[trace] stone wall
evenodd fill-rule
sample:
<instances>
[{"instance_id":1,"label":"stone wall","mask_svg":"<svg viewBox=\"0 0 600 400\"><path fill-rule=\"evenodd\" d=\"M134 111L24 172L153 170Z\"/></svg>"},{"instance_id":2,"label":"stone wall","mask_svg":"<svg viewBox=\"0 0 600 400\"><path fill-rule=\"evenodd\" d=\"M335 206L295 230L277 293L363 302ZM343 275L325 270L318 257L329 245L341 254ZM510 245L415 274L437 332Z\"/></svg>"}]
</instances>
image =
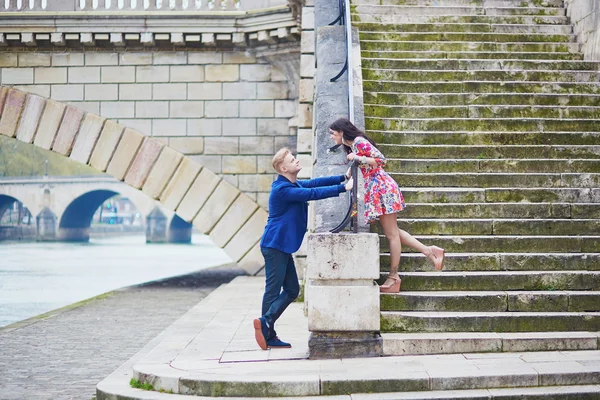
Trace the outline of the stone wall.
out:
<instances>
[{"instance_id":1,"label":"stone wall","mask_svg":"<svg viewBox=\"0 0 600 400\"><path fill-rule=\"evenodd\" d=\"M0 54L0 83L5 86L13 86L28 92L70 104L83 110L111 119L161 141L220 174L266 209L271 182L274 176L271 166L272 155L280 147L296 148L297 118L297 84L292 77L298 68L293 53L285 63L285 68L242 52L194 51L149 51L145 52L109 51L105 52L69 50L62 52L27 51L20 49L8 49Z\"/></svg>"},{"instance_id":2,"label":"stone wall","mask_svg":"<svg viewBox=\"0 0 600 400\"><path fill-rule=\"evenodd\" d=\"M582 51L585 55L585 60L600 60L600 5L597 0L564 0L567 7L567 15L570 19L574 27L574 32L577 36L578 41L582 44Z\"/></svg>"}]
</instances>

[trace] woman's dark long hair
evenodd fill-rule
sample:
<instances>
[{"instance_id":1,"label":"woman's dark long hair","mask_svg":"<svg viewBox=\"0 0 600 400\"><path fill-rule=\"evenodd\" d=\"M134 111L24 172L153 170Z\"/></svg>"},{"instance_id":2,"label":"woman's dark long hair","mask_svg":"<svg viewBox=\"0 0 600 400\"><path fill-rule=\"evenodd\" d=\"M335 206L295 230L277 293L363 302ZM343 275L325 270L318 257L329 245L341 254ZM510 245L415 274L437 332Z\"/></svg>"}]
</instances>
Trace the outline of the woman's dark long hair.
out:
<instances>
[{"instance_id":1,"label":"woman's dark long hair","mask_svg":"<svg viewBox=\"0 0 600 400\"><path fill-rule=\"evenodd\" d=\"M370 138L362 131L355 126L352 122L345 118L340 118L332 123L329 128L335 131L342 132L344 140L351 142L353 142L356 137L363 137L376 147L376 143ZM352 152L352 148L343 143L343 145L345 150L347 154Z\"/></svg>"}]
</instances>

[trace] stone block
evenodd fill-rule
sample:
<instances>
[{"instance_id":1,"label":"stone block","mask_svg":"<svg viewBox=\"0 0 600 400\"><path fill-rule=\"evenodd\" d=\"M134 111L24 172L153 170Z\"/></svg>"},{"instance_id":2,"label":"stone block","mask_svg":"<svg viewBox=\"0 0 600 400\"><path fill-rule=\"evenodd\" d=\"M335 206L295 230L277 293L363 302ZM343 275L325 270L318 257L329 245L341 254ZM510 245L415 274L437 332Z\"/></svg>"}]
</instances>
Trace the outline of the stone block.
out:
<instances>
[{"instance_id":1,"label":"stone block","mask_svg":"<svg viewBox=\"0 0 600 400\"><path fill-rule=\"evenodd\" d=\"M312 150L312 145L314 139L312 129L299 129L297 137L297 151L300 153L310 153Z\"/></svg>"},{"instance_id":2,"label":"stone block","mask_svg":"<svg viewBox=\"0 0 600 400\"><path fill-rule=\"evenodd\" d=\"M37 132L35 136L34 143L36 146L47 150L50 150L55 137L58 131L58 128L61 122L66 108L65 104L56 102L48 99L44 111L41 117Z\"/></svg>"},{"instance_id":3,"label":"stone block","mask_svg":"<svg viewBox=\"0 0 600 400\"><path fill-rule=\"evenodd\" d=\"M30 143L32 142L37 129L40 118L46 104L46 100L38 96L32 95L28 95L23 109L16 133L16 138L26 143Z\"/></svg>"},{"instance_id":4,"label":"stone block","mask_svg":"<svg viewBox=\"0 0 600 400\"><path fill-rule=\"evenodd\" d=\"M253 65L240 65L240 80L243 81L255 82L258 81L270 81L273 68L270 64L255 64Z\"/></svg>"},{"instance_id":5,"label":"stone block","mask_svg":"<svg viewBox=\"0 0 600 400\"><path fill-rule=\"evenodd\" d=\"M187 52L155 52L154 55L154 59L153 61L154 65L178 65L186 64L188 60L187 59Z\"/></svg>"},{"instance_id":6,"label":"stone block","mask_svg":"<svg viewBox=\"0 0 600 400\"><path fill-rule=\"evenodd\" d=\"M89 67L68 67L68 83L72 84L81 83L100 83L100 67Z\"/></svg>"},{"instance_id":7,"label":"stone block","mask_svg":"<svg viewBox=\"0 0 600 400\"><path fill-rule=\"evenodd\" d=\"M235 101L230 100L228 101L205 101L205 116L208 118L216 118L223 117L230 118L239 117L239 101L235 100Z\"/></svg>"},{"instance_id":8,"label":"stone block","mask_svg":"<svg viewBox=\"0 0 600 400\"><path fill-rule=\"evenodd\" d=\"M222 217L214 227L210 233L210 237L217 246L223 248L256 210L258 206L253 200L244 194L240 194L230 206ZM203 212L201 211L199 215Z\"/></svg>"},{"instance_id":9,"label":"stone block","mask_svg":"<svg viewBox=\"0 0 600 400\"><path fill-rule=\"evenodd\" d=\"M315 16L314 7L306 7L306 6L302 8L302 30L314 30L315 28Z\"/></svg>"},{"instance_id":10,"label":"stone block","mask_svg":"<svg viewBox=\"0 0 600 400\"><path fill-rule=\"evenodd\" d=\"M152 84L141 84L122 84L118 85L119 91L118 95L120 100L152 100Z\"/></svg>"},{"instance_id":11,"label":"stone block","mask_svg":"<svg viewBox=\"0 0 600 400\"><path fill-rule=\"evenodd\" d=\"M228 64L256 64L257 60L255 56L250 54L247 54L243 52L232 52L228 53L223 53L223 63Z\"/></svg>"},{"instance_id":12,"label":"stone block","mask_svg":"<svg viewBox=\"0 0 600 400\"><path fill-rule=\"evenodd\" d=\"M84 85L78 84L70 84L62 85L51 85L51 98L55 100L62 101L84 101Z\"/></svg>"},{"instance_id":13,"label":"stone block","mask_svg":"<svg viewBox=\"0 0 600 400\"><path fill-rule=\"evenodd\" d=\"M151 65L153 61L152 53L148 52L125 52L120 54L119 59L120 57L119 65Z\"/></svg>"},{"instance_id":14,"label":"stone block","mask_svg":"<svg viewBox=\"0 0 600 400\"><path fill-rule=\"evenodd\" d=\"M270 156L257 156L257 173L261 174L264 173L271 173L275 172L272 166L272 159L273 155L268 155Z\"/></svg>"},{"instance_id":15,"label":"stone block","mask_svg":"<svg viewBox=\"0 0 600 400\"><path fill-rule=\"evenodd\" d=\"M191 155L187 156L203 165L210 165L210 170L216 173L222 173L222 156L218 155Z\"/></svg>"},{"instance_id":16,"label":"stone block","mask_svg":"<svg viewBox=\"0 0 600 400\"><path fill-rule=\"evenodd\" d=\"M84 53L69 52L65 53L51 54L51 64L53 67L62 66L81 66L85 65L84 57Z\"/></svg>"},{"instance_id":17,"label":"stone block","mask_svg":"<svg viewBox=\"0 0 600 400\"><path fill-rule=\"evenodd\" d=\"M111 160L106 171L109 174L122 181L127 172L139 148L145 137L144 135L130 128L126 128Z\"/></svg>"},{"instance_id":18,"label":"stone block","mask_svg":"<svg viewBox=\"0 0 600 400\"><path fill-rule=\"evenodd\" d=\"M330 286L319 286L308 283L306 287L306 296L308 300L308 319L309 331L314 332L369 331L378 332L380 328L379 288L373 281L368 285L347 286L342 283ZM308 271L312 268L310 259Z\"/></svg>"},{"instance_id":19,"label":"stone block","mask_svg":"<svg viewBox=\"0 0 600 400\"><path fill-rule=\"evenodd\" d=\"M70 155L71 159L78 161L83 164L87 164L96 143L105 121L105 119L93 114L87 114L83 120L74 144L73 149Z\"/></svg>"},{"instance_id":20,"label":"stone block","mask_svg":"<svg viewBox=\"0 0 600 400\"><path fill-rule=\"evenodd\" d=\"M297 102L294 100L275 100L275 117L280 118L290 118L296 115L297 106Z\"/></svg>"},{"instance_id":21,"label":"stone block","mask_svg":"<svg viewBox=\"0 0 600 400\"><path fill-rule=\"evenodd\" d=\"M202 65L209 64L221 64L223 61L223 53L219 52L189 52L188 55L188 64L198 64Z\"/></svg>"},{"instance_id":22,"label":"stone block","mask_svg":"<svg viewBox=\"0 0 600 400\"><path fill-rule=\"evenodd\" d=\"M283 82L258 82L257 85L257 99L288 99L288 87L287 83Z\"/></svg>"},{"instance_id":23,"label":"stone block","mask_svg":"<svg viewBox=\"0 0 600 400\"><path fill-rule=\"evenodd\" d=\"M135 157L124 179L125 183L137 189L141 189L145 182L151 170L158 158L164 146L164 144L156 140L146 137Z\"/></svg>"},{"instance_id":24,"label":"stone block","mask_svg":"<svg viewBox=\"0 0 600 400\"><path fill-rule=\"evenodd\" d=\"M184 221L192 222L199 211L210 196L221 180L221 178L207 168L203 168L200 172L175 211Z\"/></svg>"},{"instance_id":25,"label":"stone block","mask_svg":"<svg viewBox=\"0 0 600 400\"><path fill-rule=\"evenodd\" d=\"M222 172L230 174L243 173L256 173L256 156L223 156L223 167Z\"/></svg>"},{"instance_id":26,"label":"stone block","mask_svg":"<svg viewBox=\"0 0 600 400\"><path fill-rule=\"evenodd\" d=\"M33 84L34 82L33 76L34 70L33 68L4 68L0 71L1 73L1 83L4 85L30 84Z\"/></svg>"},{"instance_id":27,"label":"stone block","mask_svg":"<svg viewBox=\"0 0 600 400\"><path fill-rule=\"evenodd\" d=\"M242 154L254 155L259 154L265 154L269 155L274 154L274 142L273 137L269 136L265 136L261 137L239 137L239 153Z\"/></svg>"},{"instance_id":28,"label":"stone block","mask_svg":"<svg viewBox=\"0 0 600 400\"><path fill-rule=\"evenodd\" d=\"M222 90L221 83L188 83L188 100L217 100L222 98Z\"/></svg>"},{"instance_id":29,"label":"stone block","mask_svg":"<svg viewBox=\"0 0 600 400\"><path fill-rule=\"evenodd\" d=\"M265 262L260 249L260 244L258 243L238 262L238 266L246 271L251 276L258 274L264 268Z\"/></svg>"},{"instance_id":30,"label":"stone block","mask_svg":"<svg viewBox=\"0 0 600 400\"><path fill-rule=\"evenodd\" d=\"M239 80L239 65L233 64L224 64L220 65L205 65L205 80L208 82L234 82Z\"/></svg>"},{"instance_id":31,"label":"stone block","mask_svg":"<svg viewBox=\"0 0 600 400\"><path fill-rule=\"evenodd\" d=\"M168 66L137 66L136 69L136 82L141 83L169 82L170 70Z\"/></svg>"},{"instance_id":32,"label":"stone block","mask_svg":"<svg viewBox=\"0 0 600 400\"><path fill-rule=\"evenodd\" d=\"M315 75L315 56L308 54L303 54L301 55L300 78L313 78Z\"/></svg>"},{"instance_id":33,"label":"stone block","mask_svg":"<svg viewBox=\"0 0 600 400\"><path fill-rule=\"evenodd\" d=\"M246 118L238 118L236 119L224 119L222 125L222 134L225 136L252 136L256 135L256 119Z\"/></svg>"},{"instance_id":34,"label":"stone block","mask_svg":"<svg viewBox=\"0 0 600 400\"><path fill-rule=\"evenodd\" d=\"M119 99L118 94L119 90L117 84L86 84L84 87L84 99L87 101L93 100L108 101L115 101Z\"/></svg>"},{"instance_id":35,"label":"stone block","mask_svg":"<svg viewBox=\"0 0 600 400\"><path fill-rule=\"evenodd\" d=\"M42 97L46 98L50 98L50 90L51 86L49 85L44 85L41 84L37 85L17 85L13 86L13 88L19 90Z\"/></svg>"},{"instance_id":36,"label":"stone block","mask_svg":"<svg viewBox=\"0 0 600 400\"><path fill-rule=\"evenodd\" d=\"M240 101L240 117L266 118L274 116L274 104L272 100L254 100L252 101Z\"/></svg>"},{"instance_id":37,"label":"stone block","mask_svg":"<svg viewBox=\"0 0 600 400\"><path fill-rule=\"evenodd\" d=\"M308 31L303 31L301 35L301 53L304 54L314 54L315 52L315 34L313 30L306 30Z\"/></svg>"},{"instance_id":38,"label":"stone block","mask_svg":"<svg viewBox=\"0 0 600 400\"><path fill-rule=\"evenodd\" d=\"M258 192L269 192L272 184L274 180L274 176L271 174L251 174L247 175L239 175L239 184L238 188L243 191Z\"/></svg>"},{"instance_id":39,"label":"stone block","mask_svg":"<svg viewBox=\"0 0 600 400\"><path fill-rule=\"evenodd\" d=\"M67 84L67 68L55 67L51 67L47 68L34 68L34 80L35 84L46 84L50 83L63 84Z\"/></svg>"},{"instance_id":40,"label":"stone block","mask_svg":"<svg viewBox=\"0 0 600 400\"><path fill-rule=\"evenodd\" d=\"M188 136L220 136L222 133L222 119L188 119L187 124L187 132Z\"/></svg>"},{"instance_id":41,"label":"stone block","mask_svg":"<svg viewBox=\"0 0 600 400\"><path fill-rule=\"evenodd\" d=\"M65 156L69 156L72 148L73 142L81 124L84 114L81 110L70 106L67 106L66 110L54 142L52 146L52 151L56 152Z\"/></svg>"},{"instance_id":42,"label":"stone block","mask_svg":"<svg viewBox=\"0 0 600 400\"><path fill-rule=\"evenodd\" d=\"M90 113L98 115L100 114L100 102L95 102L91 101L87 102L83 101L84 102L68 102L67 104L75 107L87 113Z\"/></svg>"},{"instance_id":43,"label":"stone block","mask_svg":"<svg viewBox=\"0 0 600 400\"><path fill-rule=\"evenodd\" d=\"M186 120L182 119L176 120L178 119L156 119L152 121L152 136L186 136Z\"/></svg>"},{"instance_id":44,"label":"stone block","mask_svg":"<svg viewBox=\"0 0 600 400\"><path fill-rule=\"evenodd\" d=\"M131 128L148 136L151 136L152 130L152 120L148 119L119 119L118 122L123 125L127 127Z\"/></svg>"},{"instance_id":45,"label":"stone block","mask_svg":"<svg viewBox=\"0 0 600 400\"><path fill-rule=\"evenodd\" d=\"M170 82L204 82L204 66L200 65L187 65L185 66L170 66Z\"/></svg>"},{"instance_id":46,"label":"stone block","mask_svg":"<svg viewBox=\"0 0 600 400\"><path fill-rule=\"evenodd\" d=\"M169 102L165 101L150 101L148 102L135 102L135 118L169 118Z\"/></svg>"},{"instance_id":47,"label":"stone block","mask_svg":"<svg viewBox=\"0 0 600 400\"><path fill-rule=\"evenodd\" d=\"M260 135L277 136L284 135L288 135L289 133L288 119L258 119L257 124L257 134Z\"/></svg>"},{"instance_id":48,"label":"stone block","mask_svg":"<svg viewBox=\"0 0 600 400\"><path fill-rule=\"evenodd\" d=\"M274 82L287 82L289 79L285 72L280 68L275 66L274 65L272 70L271 77L271 81Z\"/></svg>"},{"instance_id":49,"label":"stone block","mask_svg":"<svg viewBox=\"0 0 600 400\"><path fill-rule=\"evenodd\" d=\"M48 53L40 53L34 52L36 53L22 53L18 54L18 62L19 67L47 67L51 65L51 55Z\"/></svg>"},{"instance_id":50,"label":"stone block","mask_svg":"<svg viewBox=\"0 0 600 400\"><path fill-rule=\"evenodd\" d=\"M160 196L160 200L163 205L171 210L175 210L194 181L202 168L201 165L185 156L181 162L172 178Z\"/></svg>"},{"instance_id":51,"label":"stone block","mask_svg":"<svg viewBox=\"0 0 600 400\"><path fill-rule=\"evenodd\" d=\"M194 118L203 117L204 113L204 101L171 101L169 108L169 116L172 118Z\"/></svg>"},{"instance_id":52,"label":"stone block","mask_svg":"<svg viewBox=\"0 0 600 400\"><path fill-rule=\"evenodd\" d=\"M221 175L222 179L228 182L237 188L238 186L238 175Z\"/></svg>"},{"instance_id":53,"label":"stone block","mask_svg":"<svg viewBox=\"0 0 600 400\"><path fill-rule=\"evenodd\" d=\"M120 66L116 67L101 67L102 71L102 83L131 83L136 82L136 68L140 68L142 67L126 66Z\"/></svg>"},{"instance_id":54,"label":"stone block","mask_svg":"<svg viewBox=\"0 0 600 400\"><path fill-rule=\"evenodd\" d=\"M256 98L256 84L252 82L235 82L231 83L223 83L223 99L233 99L248 100Z\"/></svg>"},{"instance_id":55,"label":"stone block","mask_svg":"<svg viewBox=\"0 0 600 400\"><path fill-rule=\"evenodd\" d=\"M206 137L205 140L204 153L208 155L215 154L238 154L239 150L239 139L236 137Z\"/></svg>"},{"instance_id":56,"label":"stone block","mask_svg":"<svg viewBox=\"0 0 600 400\"><path fill-rule=\"evenodd\" d=\"M299 102L304 102L313 103L314 99L314 79L301 79L299 89Z\"/></svg>"},{"instance_id":57,"label":"stone block","mask_svg":"<svg viewBox=\"0 0 600 400\"><path fill-rule=\"evenodd\" d=\"M184 83L170 83L156 84L156 82L153 86L153 100L183 100L187 98L187 85Z\"/></svg>"},{"instance_id":58,"label":"stone block","mask_svg":"<svg viewBox=\"0 0 600 400\"><path fill-rule=\"evenodd\" d=\"M286 147L287 148L293 153L296 153L296 150L297 140L295 136L283 136L279 137L275 137L274 140L274 149L278 149Z\"/></svg>"},{"instance_id":59,"label":"stone block","mask_svg":"<svg viewBox=\"0 0 600 400\"><path fill-rule=\"evenodd\" d=\"M298 128L312 128L313 118L313 106L310 104L299 104L298 109Z\"/></svg>"},{"instance_id":60,"label":"stone block","mask_svg":"<svg viewBox=\"0 0 600 400\"><path fill-rule=\"evenodd\" d=\"M107 120L104 125L97 143L90 159L90 165L97 170L104 172L107 168L110 161L116 149L124 129L124 127L111 120Z\"/></svg>"},{"instance_id":61,"label":"stone block","mask_svg":"<svg viewBox=\"0 0 600 400\"><path fill-rule=\"evenodd\" d=\"M85 66L115 66L119 64L118 53L110 52L105 53L95 52L90 52L85 54Z\"/></svg>"},{"instance_id":62,"label":"stone block","mask_svg":"<svg viewBox=\"0 0 600 400\"><path fill-rule=\"evenodd\" d=\"M14 53L10 53L4 52L0 54L0 68L4 68L17 67L18 65L18 54Z\"/></svg>"},{"instance_id":63,"label":"stone block","mask_svg":"<svg viewBox=\"0 0 600 400\"><path fill-rule=\"evenodd\" d=\"M105 117L114 119L119 118L135 118L135 102L125 101L105 101L100 103L100 114Z\"/></svg>"},{"instance_id":64,"label":"stone block","mask_svg":"<svg viewBox=\"0 0 600 400\"><path fill-rule=\"evenodd\" d=\"M198 229L205 234L210 233L214 227L229 207L240 194L240 192L235 186L223 179L218 185L207 200L196 216L193 221L193 225Z\"/></svg>"},{"instance_id":65,"label":"stone block","mask_svg":"<svg viewBox=\"0 0 600 400\"><path fill-rule=\"evenodd\" d=\"M16 90L9 90L8 94L5 95L4 108L0 112L2 112L0 120L0 134L10 137L14 137L16 135L17 127L21 115L26 101L26 93Z\"/></svg>"},{"instance_id":66,"label":"stone block","mask_svg":"<svg viewBox=\"0 0 600 400\"><path fill-rule=\"evenodd\" d=\"M225 247L224 250L230 256L234 262L239 262L259 241L263 233L268 217L268 213L262 209L258 209L240 229L233 237Z\"/></svg>"},{"instance_id":67,"label":"stone block","mask_svg":"<svg viewBox=\"0 0 600 400\"><path fill-rule=\"evenodd\" d=\"M169 138L169 147L183 154L199 154L203 153L204 149L204 137L181 137L179 138Z\"/></svg>"},{"instance_id":68,"label":"stone block","mask_svg":"<svg viewBox=\"0 0 600 400\"><path fill-rule=\"evenodd\" d=\"M170 181L181 162L184 157L182 154L166 146L162 151L151 171L142 188L142 191L150 197L157 200Z\"/></svg>"}]
</instances>

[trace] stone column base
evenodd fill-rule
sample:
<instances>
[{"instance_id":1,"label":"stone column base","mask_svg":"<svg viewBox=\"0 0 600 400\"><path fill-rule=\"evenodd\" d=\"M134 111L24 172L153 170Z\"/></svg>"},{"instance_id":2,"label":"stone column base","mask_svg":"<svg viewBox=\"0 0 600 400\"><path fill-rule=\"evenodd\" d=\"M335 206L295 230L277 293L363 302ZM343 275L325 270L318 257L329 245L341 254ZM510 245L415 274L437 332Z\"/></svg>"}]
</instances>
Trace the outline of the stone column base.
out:
<instances>
[{"instance_id":1,"label":"stone column base","mask_svg":"<svg viewBox=\"0 0 600 400\"><path fill-rule=\"evenodd\" d=\"M312 332L309 339L309 359L361 358L364 357L379 357L383 355L382 338L379 332Z\"/></svg>"}]
</instances>

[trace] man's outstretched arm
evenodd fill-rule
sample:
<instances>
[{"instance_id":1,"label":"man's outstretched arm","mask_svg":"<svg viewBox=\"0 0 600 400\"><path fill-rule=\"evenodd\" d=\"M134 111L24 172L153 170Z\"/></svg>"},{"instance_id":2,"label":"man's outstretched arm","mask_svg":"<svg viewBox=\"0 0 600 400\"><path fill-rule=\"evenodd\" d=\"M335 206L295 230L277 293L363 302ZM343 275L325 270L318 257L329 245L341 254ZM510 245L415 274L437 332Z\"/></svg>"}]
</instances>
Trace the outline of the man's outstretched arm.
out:
<instances>
[{"instance_id":1,"label":"man's outstretched arm","mask_svg":"<svg viewBox=\"0 0 600 400\"><path fill-rule=\"evenodd\" d=\"M280 196L283 200L291 202L304 202L314 200L318 200L332 197L336 197L341 193L346 192L345 186L341 184L335 184L335 185L312 188L306 187L286 187L280 191ZM324 177L319 179L325 179Z\"/></svg>"},{"instance_id":2,"label":"man's outstretched arm","mask_svg":"<svg viewBox=\"0 0 600 400\"><path fill-rule=\"evenodd\" d=\"M308 180L299 180L300 185L306 188L311 188L327 186L338 185L346 179L345 175L335 175L333 176L321 177Z\"/></svg>"}]
</instances>

